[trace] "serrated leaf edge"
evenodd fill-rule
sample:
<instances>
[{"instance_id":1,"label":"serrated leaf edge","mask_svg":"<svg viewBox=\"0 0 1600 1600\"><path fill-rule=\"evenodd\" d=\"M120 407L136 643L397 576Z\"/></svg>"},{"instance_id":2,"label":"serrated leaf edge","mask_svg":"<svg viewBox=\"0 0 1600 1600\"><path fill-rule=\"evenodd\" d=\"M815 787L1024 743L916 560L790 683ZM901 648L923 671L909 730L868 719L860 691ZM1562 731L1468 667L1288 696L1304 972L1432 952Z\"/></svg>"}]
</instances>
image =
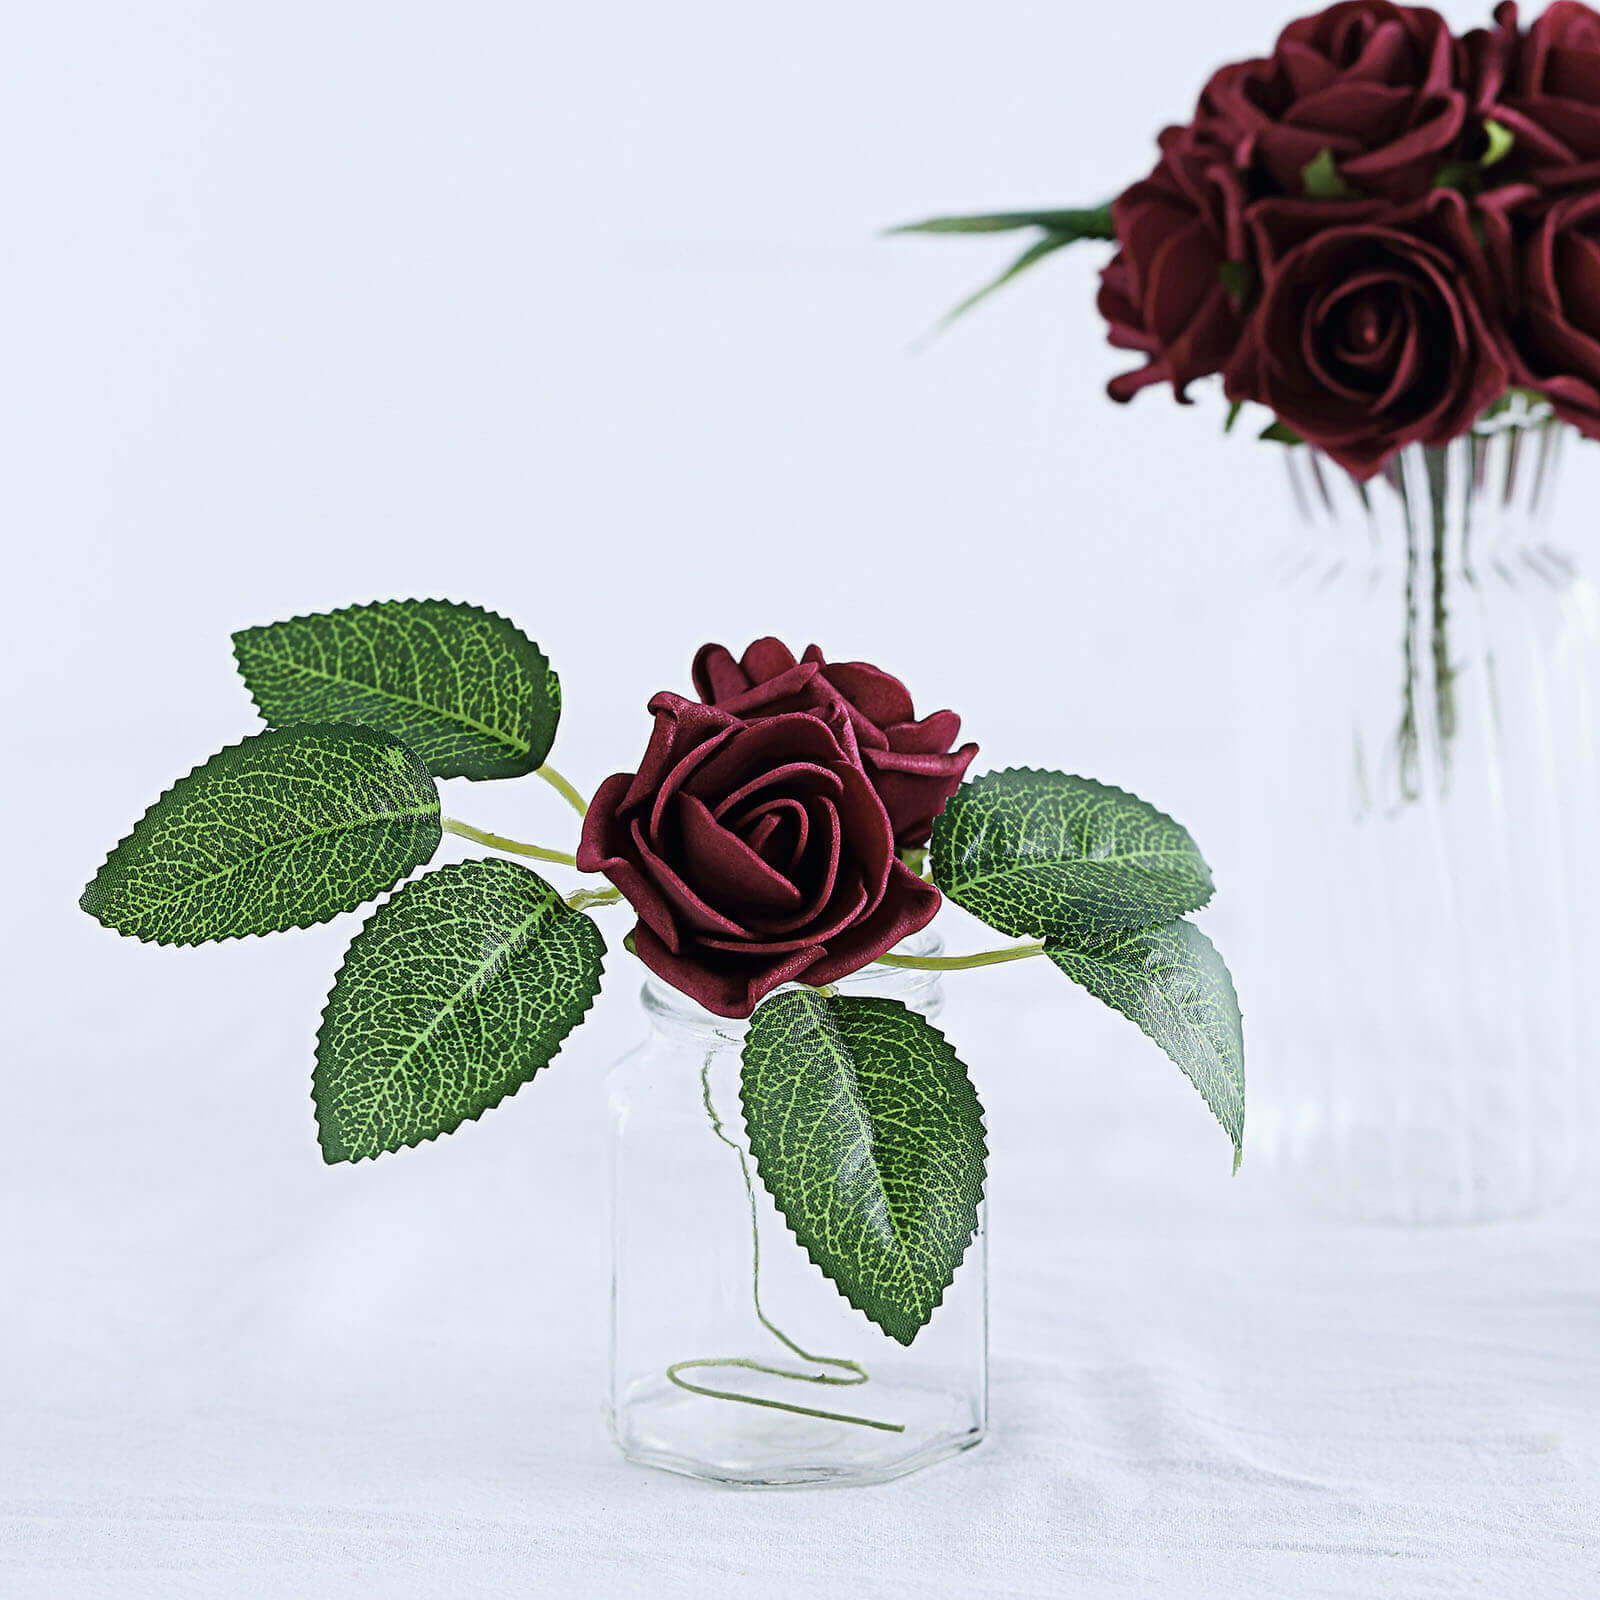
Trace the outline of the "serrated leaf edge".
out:
<instances>
[{"instance_id":1,"label":"serrated leaf edge","mask_svg":"<svg viewBox=\"0 0 1600 1600\"><path fill-rule=\"evenodd\" d=\"M403 883L386 893L351 940L330 985L327 999L318 1017L313 1042L313 1066L311 1100L319 1150L327 1166L358 1166L364 1161L376 1161L378 1157L420 1147L461 1131L467 1124L479 1122L484 1113L496 1109L530 1083L553 1063L586 1020L602 990L606 971L606 958L610 952L597 922L585 912L566 907L567 912L588 922L594 927L600 946L600 958L593 994L548 1059L527 1078L507 1089L495 1100L466 1115L451 1128L443 1128L414 1140L388 1145L373 1153L346 1157L327 1157L322 1142L322 1126L315 1095L316 1050L334 994L357 942L362 938L370 922L408 883ZM476 864L480 860L496 860L500 858L474 858L468 862L447 863L407 882L415 882L449 868ZM539 879L564 906L563 898L543 877L518 863L505 862Z\"/></svg>"},{"instance_id":2,"label":"serrated leaf edge","mask_svg":"<svg viewBox=\"0 0 1600 1600\"><path fill-rule=\"evenodd\" d=\"M1084 774L1029 767L1008 767L983 773L962 783L951 800L969 788L974 788L988 780L1009 777L1058 777L1096 785L1107 791L1142 806L1189 837L1210 882L1205 898L1183 915L1193 915L1209 906L1216 892L1213 870L1188 828L1168 813L1133 792ZM936 887L953 902L981 922L1011 937L1046 938L1042 926L1030 925L1013 931L999 928L968 908L946 885L938 881L941 858L940 843L953 825L948 801L936 818L929 844L929 866ZM1162 926L1174 917L1139 925L1144 929Z\"/></svg>"},{"instance_id":3,"label":"serrated leaf edge","mask_svg":"<svg viewBox=\"0 0 1600 1600\"><path fill-rule=\"evenodd\" d=\"M910 1337L904 1339L882 1324L841 1285L825 1271L821 1263L800 1237L779 1205L761 1170L761 1164L750 1138L745 1095L743 1050L741 1046L740 1108L745 1144L765 1192L788 1232L821 1276L847 1303L887 1336L908 1348L941 1307L961 1268L981 1227L981 1219L966 1236L950 1284L943 1286L929 1308L926 1317L912 1329ZM944 1032L925 1016L900 1001L881 996L852 995L832 997L853 1002L872 1001L898 1006L921 1019L948 1049L967 1075L979 1113L983 1169L975 1210L980 1211L987 1203L989 1151L987 1139L987 1114L975 1086L971 1084L970 1070ZM802 987L779 991L769 999L805 992Z\"/></svg>"},{"instance_id":4,"label":"serrated leaf edge","mask_svg":"<svg viewBox=\"0 0 1600 1600\"><path fill-rule=\"evenodd\" d=\"M1170 1054L1146 1025L1093 993L1052 961L1051 965L1064 978L1092 1000L1136 1028L1160 1050L1164 1058L1173 1064L1229 1139L1234 1153L1233 1170L1236 1174L1242 1162L1248 1104L1243 1090L1239 1133L1237 1138L1205 1098L1191 1076ZM1245 1013L1240 1003L1232 973L1220 951L1204 930L1190 924L1218 957L1239 1022L1242 1037ZM1132 938L1168 926L1172 922L1189 922L1185 916L1135 929L1131 928L1107 935L1103 943L1116 939ZM1052 950L1070 946L1071 940L1046 940L1045 954L1048 959ZM1077 953L1087 954L1081 946Z\"/></svg>"},{"instance_id":5,"label":"serrated leaf edge","mask_svg":"<svg viewBox=\"0 0 1600 1600\"><path fill-rule=\"evenodd\" d=\"M230 933L199 940L186 941L169 937L142 938L112 926L83 903L92 885L117 851L130 841L141 823L176 790L219 757L265 735L298 733L312 730L336 729L342 733L354 727L405 752L433 787L436 803L431 814L442 816L443 806L437 788L438 780L404 742L382 730L364 724L337 722L301 722L265 727L217 750L174 781L148 806L125 835L111 847L80 895L78 906L100 926L119 936L157 947L197 948L237 940L263 938L322 926L371 904L375 907L410 882L427 867L442 840L435 842L434 851L395 883L351 907L324 917L295 922L284 928L261 932ZM429 815L425 810L390 813L395 817Z\"/></svg>"},{"instance_id":6,"label":"serrated leaf edge","mask_svg":"<svg viewBox=\"0 0 1600 1600\"><path fill-rule=\"evenodd\" d=\"M379 599L357 602L234 630L230 636L231 651L237 672L257 715L269 730L276 727L267 716L239 658L239 643L243 635L268 631L274 627L324 620L329 617L391 604L441 605L475 613L494 622L503 623L533 650L543 664L544 675L555 689L557 732L562 712L560 677L540 644L534 640L510 617L472 602L456 600L443 596ZM496 777L476 778L459 772L435 773L429 768L430 775L436 778L463 777L468 781L498 781ZM542 758L521 771L502 775L506 779L529 775L541 764ZM479 731L498 740L500 731L471 724ZM416 701L420 708L443 713L441 709ZM376 725L351 721L348 725L372 727Z\"/></svg>"}]
</instances>

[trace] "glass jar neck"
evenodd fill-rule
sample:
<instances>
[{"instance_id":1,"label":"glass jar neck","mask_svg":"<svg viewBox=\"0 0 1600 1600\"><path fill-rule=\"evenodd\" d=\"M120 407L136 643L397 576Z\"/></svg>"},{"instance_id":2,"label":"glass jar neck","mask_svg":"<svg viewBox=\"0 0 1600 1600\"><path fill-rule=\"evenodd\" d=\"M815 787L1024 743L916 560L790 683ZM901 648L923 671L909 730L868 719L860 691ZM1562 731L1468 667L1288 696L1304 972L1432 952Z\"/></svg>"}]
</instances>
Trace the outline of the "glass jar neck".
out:
<instances>
[{"instance_id":1,"label":"glass jar neck","mask_svg":"<svg viewBox=\"0 0 1600 1600\"><path fill-rule=\"evenodd\" d=\"M656 1031L704 1040L708 1046L719 1041L741 1043L750 1023L718 1016L652 973L641 988L641 1004ZM834 982L831 987L837 994L898 1000L930 1019L943 1009L942 971L904 968L875 963ZM897 945L894 953L924 957L943 953L943 939L926 929ZM773 992L801 987L793 983Z\"/></svg>"}]
</instances>

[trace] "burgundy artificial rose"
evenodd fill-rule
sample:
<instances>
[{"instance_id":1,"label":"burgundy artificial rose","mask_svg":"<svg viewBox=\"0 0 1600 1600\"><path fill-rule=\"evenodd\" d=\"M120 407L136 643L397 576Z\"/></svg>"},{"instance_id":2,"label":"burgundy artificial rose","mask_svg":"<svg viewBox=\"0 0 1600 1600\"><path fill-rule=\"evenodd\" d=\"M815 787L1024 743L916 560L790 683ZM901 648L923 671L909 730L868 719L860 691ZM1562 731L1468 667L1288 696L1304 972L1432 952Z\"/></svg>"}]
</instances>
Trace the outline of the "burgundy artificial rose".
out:
<instances>
[{"instance_id":1,"label":"burgundy artificial rose","mask_svg":"<svg viewBox=\"0 0 1600 1600\"><path fill-rule=\"evenodd\" d=\"M1556 0L1524 34L1519 34L1517 6L1509 0L1495 10L1496 29L1469 34L1464 44L1478 80L1473 94L1475 111L1501 124L1514 138L1510 159L1498 171L1506 179L1527 177L1543 187L1593 186L1600 177L1600 14L1576 0Z\"/></svg>"},{"instance_id":2,"label":"burgundy artificial rose","mask_svg":"<svg viewBox=\"0 0 1600 1600\"><path fill-rule=\"evenodd\" d=\"M748 721L794 710L816 710L835 702L850 725L860 759L890 818L897 850L926 844L935 818L956 789L978 749L974 743L952 751L961 723L956 713L944 709L918 721L909 692L900 680L864 662L827 662L817 645L809 646L799 661L779 640L767 636L752 643L738 661L723 645L707 644L696 654L692 669L693 684L703 700Z\"/></svg>"},{"instance_id":3,"label":"burgundy artificial rose","mask_svg":"<svg viewBox=\"0 0 1600 1600\"><path fill-rule=\"evenodd\" d=\"M718 1015L743 1019L776 986L795 979L819 986L854 972L927 923L940 907L939 892L900 862L888 813L862 766L851 719L838 699L825 697L813 709L746 718L664 692L649 702L655 726L638 772L614 775L601 785L585 818L577 861L580 870L604 873L639 913L633 936L635 953L659 976Z\"/></svg>"},{"instance_id":4,"label":"burgundy artificial rose","mask_svg":"<svg viewBox=\"0 0 1600 1600\"><path fill-rule=\"evenodd\" d=\"M1558 414L1588 436L1600 439L1600 189L1590 188L1548 200L1531 185L1507 189L1485 197L1483 215L1486 238L1504 262L1503 275L1514 287L1514 299L1505 323L1513 382L1544 395Z\"/></svg>"},{"instance_id":5,"label":"burgundy artificial rose","mask_svg":"<svg viewBox=\"0 0 1600 1600\"><path fill-rule=\"evenodd\" d=\"M1193 134L1230 152L1254 194L1303 195L1305 169L1328 150L1341 179L1359 194L1403 202L1426 195L1443 165L1455 156L1466 122L1467 96L1460 82L1462 55L1445 21L1431 9L1393 4L1388 0L1348 0L1286 26L1270 57L1222 67L1202 92Z\"/></svg>"},{"instance_id":6,"label":"burgundy artificial rose","mask_svg":"<svg viewBox=\"0 0 1600 1600\"><path fill-rule=\"evenodd\" d=\"M1161 135L1162 158L1151 174L1122 193L1112 207L1119 251L1103 273L1098 305L1109 326L1112 345L1145 353L1146 367L1114 378L1108 387L1112 398L1124 403L1152 382L1169 381L1182 402L1186 384L1220 370L1235 347L1242 325L1240 306L1247 285L1241 185L1224 152L1208 147L1186 130L1172 128Z\"/></svg>"},{"instance_id":7,"label":"burgundy artificial rose","mask_svg":"<svg viewBox=\"0 0 1600 1600\"><path fill-rule=\"evenodd\" d=\"M1407 208L1372 202L1268 201L1253 207L1250 219L1263 279L1261 300L1225 377L1229 399L1257 401L1273 410L1281 422L1362 479L1374 473L1391 453L1409 442L1441 445L1462 432L1503 390L1510 376L1493 331L1498 299L1462 195L1442 188Z\"/></svg>"}]
</instances>

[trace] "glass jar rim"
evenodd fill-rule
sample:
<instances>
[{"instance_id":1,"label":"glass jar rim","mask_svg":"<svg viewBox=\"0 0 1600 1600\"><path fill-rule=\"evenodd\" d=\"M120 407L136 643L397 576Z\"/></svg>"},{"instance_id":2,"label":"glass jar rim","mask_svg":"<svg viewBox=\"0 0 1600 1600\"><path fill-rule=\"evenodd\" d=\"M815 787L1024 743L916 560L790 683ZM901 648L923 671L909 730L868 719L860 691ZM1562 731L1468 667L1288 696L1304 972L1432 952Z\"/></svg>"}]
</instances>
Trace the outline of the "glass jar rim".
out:
<instances>
[{"instance_id":1,"label":"glass jar rim","mask_svg":"<svg viewBox=\"0 0 1600 1600\"><path fill-rule=\"evenodd\" d=\"M876 961L836 981L830 986L838 992L899 1000L916 1009L934 998L944 975L943 970L895 967ZM644 1010L658 1024L672 1024L702 1031L714 1031L737 1039L748 1026L748 1021L718 1016L653 973L648 973L639 993ZM926 927L894 947L894 954L928 957L942 954L945 945L941 936ZM781 993L806 986L790 982L772 992Z\"/></svg>"}]
</instances>

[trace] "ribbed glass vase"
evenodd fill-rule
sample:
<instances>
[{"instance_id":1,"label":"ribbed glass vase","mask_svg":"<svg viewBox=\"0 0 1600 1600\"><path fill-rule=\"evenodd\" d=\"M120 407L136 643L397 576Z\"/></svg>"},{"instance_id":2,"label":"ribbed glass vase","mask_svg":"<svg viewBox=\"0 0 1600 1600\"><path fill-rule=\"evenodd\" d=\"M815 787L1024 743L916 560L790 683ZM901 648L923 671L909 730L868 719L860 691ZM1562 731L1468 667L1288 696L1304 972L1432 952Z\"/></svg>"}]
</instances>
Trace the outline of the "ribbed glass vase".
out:
<instances>
[{"instance_id":1,"label":"ribbed glass vase","mask_svg":"<svg viewBox=\"0 0 1600 1600\"><path fill-rule=\"evenodd\" d=\"M1478 1221L1534 1212L1570 1189L1586 1142L1582 1069L1594 1058L1583 999L1595 833L1598 829L1594 708L1595 596L1546 533L1566 431L1543 407L1515 403L1446 448L1407 447L1380 476L1359 484L1307 446L1286 450L1292 503L1269 593L1254 609L1243 669L1249 919L1255 948L1244 989L1252 1047L1252 1157L1275 1165L1316 1208L1365 1219L1412 1222Z\"/></svg>"}]
</instances>

